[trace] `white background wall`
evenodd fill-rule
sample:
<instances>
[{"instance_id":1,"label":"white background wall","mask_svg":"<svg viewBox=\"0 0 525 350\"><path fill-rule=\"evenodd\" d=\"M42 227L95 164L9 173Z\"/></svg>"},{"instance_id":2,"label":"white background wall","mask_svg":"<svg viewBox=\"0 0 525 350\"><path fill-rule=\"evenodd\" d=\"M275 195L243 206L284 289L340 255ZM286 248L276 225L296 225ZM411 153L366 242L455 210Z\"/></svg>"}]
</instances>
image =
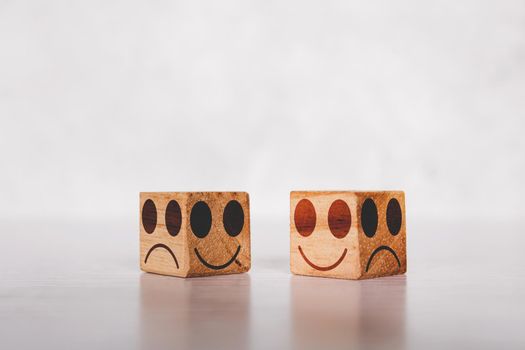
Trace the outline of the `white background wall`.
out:
<instances>
[{"instance_id":1,"label":"white background wall","mask_svg":"<svg viewBox=\"0 0 525 350\"><path fill-rule=\"evenodd\" d=\"M525 212L525 143L522 134L525 129L525 1L378 2L320 1L12 1L0 0L0 219L138 219L138 191L219 190L245 190L251 193L253 218L288 218L288 192L293 189L404 189L407 194L407 208L412 219L519 219Z\"/></svg>"}]
</instances>

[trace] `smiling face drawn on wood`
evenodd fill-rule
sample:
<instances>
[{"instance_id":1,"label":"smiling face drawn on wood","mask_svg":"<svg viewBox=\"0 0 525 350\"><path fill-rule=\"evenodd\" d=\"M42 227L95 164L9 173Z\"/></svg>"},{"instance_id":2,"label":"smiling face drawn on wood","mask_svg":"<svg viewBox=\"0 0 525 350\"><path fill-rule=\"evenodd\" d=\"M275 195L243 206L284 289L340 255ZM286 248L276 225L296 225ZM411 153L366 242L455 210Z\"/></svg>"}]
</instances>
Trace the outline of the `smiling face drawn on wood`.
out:
<instances>
[{"instance_id":1,"label":"smiling face drawn on wood","mask_svg":"<svg viewBox=\"0 0 525 350\"><path fill-rule=\"evenodd\" d=\"M348 205L342 199L336 199L331 205L328 214L328 225L331 233L335 238L340 239L344 238L349 232L351 225L351 214ZM316 212L312 203L307 199L301 199L298 203L295 209L294 216L294 222L296 230L301 236L306 237L310 236L315 229L316 223ZM349 249L345 247L337 260L327 265L321 266L309 259L304 252L300 244L298 244L297 248L300 254L308 265L319 271L329 271L334 269L341 264Z\"/></svg>"},{"instance_id":2,"label":"smiling face drawn on wood","mask_svg":"<svg viewBox=\"0 0 525 350\"><path fill-rule=\"evenodd\" d=\"M355 198L350 193L338 192L291 192L290 221L290 256L291 271L296 274L301 274L315 276L343 278L356 278L359 274L359 264L356 253L357 229L355 222L356 213L355 208Z\"/></svg>"},{"instance_id":3,"label":"smiling face drawn on wood","mask_svg":"<svg viewBox=\"0 0 525 350\"><path fill-rule=\"evenodd\" d=\"M192 207L190 217L190 225L193 236L190 240L193 249L189 252L194 254L200 264L205 268L217 271L228 269L232 265L242 268L244 263L238 258L243 248L243 237L238 237L243 234L246 235L244 209L238 200L225 198L215 198L215 204L213 210L209 206L206 201L196 201Z\"/></svg>"}]
</instances>

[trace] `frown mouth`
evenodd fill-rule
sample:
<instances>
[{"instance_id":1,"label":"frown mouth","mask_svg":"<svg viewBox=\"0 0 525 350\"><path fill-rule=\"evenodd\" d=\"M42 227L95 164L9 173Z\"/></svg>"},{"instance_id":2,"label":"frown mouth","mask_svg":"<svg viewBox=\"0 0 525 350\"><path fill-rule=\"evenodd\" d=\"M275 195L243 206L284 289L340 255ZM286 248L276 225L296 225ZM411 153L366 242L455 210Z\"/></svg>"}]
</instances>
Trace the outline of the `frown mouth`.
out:
<instances>
[{"instance_id":1,"label":"frown mouth","mask_svg":"<svg viewBox=\"0 0 525 350\"><path fill-rule=\"evenodd\" d=\"M305 262L313 268L320 271L328 271L333 269L340 265L341 263L344 259L347 253L347 248L345 248L342 254L338 260L333 264L328 266L320 266L315 264L308 259L304 253L301 247L302 246L298 246L298 249Z\"/></svg>"},{"instance_id":2,"label":"frown mouth","mask_svg":"<svg viewBox=\"0 0 525 350\"><path fill-rule=\"evenodd\" d=\"M160 248L164 249L169 252L173 259L176 265L177 269L179 268L179 265L177 260L173 252L167 245L159 243L152 246L149 250L145 258L144 263L146 264L151 253L155 250Z\"/></svg>"},{"instance_id":3,"label":"frown mouth","mask_svg":"<svg viewBox=\"0 0 525 350\"><path fill-rule=\"evenodd\" d=\"M197 257L202 264L207 267L214 270L220 270L225 268L232 264L236 259L240 251L241 247L239 244L236 251L230 259L225 263L221 265L215 265L208 262L201 256L197 248L194 248L194 251Z\"/></svg>"},{"instance_id":4,"label":"frown mouth","mask_svg":"<svg viewBox=\"0 0 525 350\"><path fill-rule=\"evenodd\" d=\"M367 263L366 270L367 273L368 271L371 263L376 254L377 254L381 251L385 250L391 253L395 258L397 262L399 269L401 266L401 264L399 259L395 251L391 248L387 246L381 246L377 248L376 248L372 254L371 255Z\"/></svg>"}]
</instances>

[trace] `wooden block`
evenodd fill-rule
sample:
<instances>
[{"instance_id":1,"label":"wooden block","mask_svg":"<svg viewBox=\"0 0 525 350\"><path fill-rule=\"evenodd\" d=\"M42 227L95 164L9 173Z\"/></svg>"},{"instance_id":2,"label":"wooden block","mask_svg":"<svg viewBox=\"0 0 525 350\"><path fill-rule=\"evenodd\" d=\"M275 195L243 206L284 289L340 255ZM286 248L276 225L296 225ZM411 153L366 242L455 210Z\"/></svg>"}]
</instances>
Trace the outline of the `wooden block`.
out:
<instances>
[{"instance_id":1,"label":"wooden block","mask_svg":"<svg viewBox=\"0 0 525 350\"><path fill-rule=\"evenodd\" d=\"M249 194L244 192L145 192L140 194L140 266L143 271L173 276L188 277L240 273L248 271L251 267Z\"/></svg>"},{"instance_id":2,"label":"wooden block","mask_svg":"<svg viewBox=\"0 0 525 350\"><path fill-rule=\"evenodd\" d=\"M345 191L331 192L321 192L298 191L290 193L290 267L293 274L350 279L364 279L406 273L406 232L404 192L398 191L364 192Z\"/></svg>"}]
</instances>

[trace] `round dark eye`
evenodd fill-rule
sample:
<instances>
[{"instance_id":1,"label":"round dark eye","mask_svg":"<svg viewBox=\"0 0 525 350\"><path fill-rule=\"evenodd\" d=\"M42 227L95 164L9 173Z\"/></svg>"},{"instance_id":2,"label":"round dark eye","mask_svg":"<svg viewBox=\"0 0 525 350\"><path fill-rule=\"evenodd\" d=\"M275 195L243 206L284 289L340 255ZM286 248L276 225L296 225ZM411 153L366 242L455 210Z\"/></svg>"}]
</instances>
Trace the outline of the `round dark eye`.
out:
<instances>
[{"instance_id":1,"label":"round dark eye","mask_svg":"<svg viewBox=\"0 0 525 350\"><path fill-rule=\"evenodd\" d=\"M387 206L386 219L388 228L390 232L394 236L398 234L401 228L402 222L402 211L399 203L397 199L393 198L389 201Z\"/></svg>"},{"instance_id":2,"label":"round dark eye","mask_svg":"<svg viewBox=\"0 0 525 350\"><path fill-rule=\"evenodd\" d=\"M181 226L181 210L180 206L176 200L171 200L168 204L166 210L165 216L165 220L166 226L168 231L171 236L175 236L179 233Z\"/></svg>"},{"instance_id":3,"label":"round dark eye","mask_svg":"<svg viewBox=\"0 0 525 350\"><path fill-rule=\"evenodd\" d=\"M207 204L203 201L199 201L192 207L190 218L190 222L191 228L195 236L199 238L203 238L207 236L211 228L212 220L211 210Z\"/></svg>"},{"instance_id":4,"label":"round dark eye","mask_svg":"<svg viewBox=\"0 0 525 350\"><path fill-rule=\"evenodd\" d=\"M305 237L311 235L315 228L316 224L316 212L314 207L312 203L307 199L301 199L298 203L295 209L294 216L295 226L299 234Z\"/></svg>"},{"instance_id":5,"label":"round dark eye","mask_svg":"<svg viewBox=\"0 0 525 350\"><path fill-rule=\"evenodd\" d=\"M156 227L157 221L157 212L156 207L154 203L151 199L147 199L143 205L142 210L142 223L145 231L149 234L153 233Z\"/></svg>"},{"instance_id":6,"label":"round dark eye","mask_svg":"<svg viewBox=\"0 0 525 350\"><path fill-rule=\"evenodd\" d=\"M378 225L378 215L377 208L375 202L371 198L367 198L364 202L361 209L361 225L366 236L371 238L375 235Z\"/></svg>"},{"instance_id":7,"label":"round dark eye","mask_svg":"<svg viewBox=\"0 0 525 350\"><path fill-rule=\"evenodd\" d=\"M243 228L244 224L244 212L242 207L240 203L235 200L230 200L226 206L223 213L223 224L226 231L230 236L234 237L240 234Z\"/></svg>"},{"instance_id":8,"label":"round dark eye","mask_svg":"<svg viewBox=\"0 0 525 350\"><path fill-rule=\"evenodd\" d=\"M337 238L344 238L348 233L350 229L351 225L351 214L350 209L346 203L342 200L336 200L331 204L328 214L328 222L331 233Z\"/></svg>"}]
</instances>

